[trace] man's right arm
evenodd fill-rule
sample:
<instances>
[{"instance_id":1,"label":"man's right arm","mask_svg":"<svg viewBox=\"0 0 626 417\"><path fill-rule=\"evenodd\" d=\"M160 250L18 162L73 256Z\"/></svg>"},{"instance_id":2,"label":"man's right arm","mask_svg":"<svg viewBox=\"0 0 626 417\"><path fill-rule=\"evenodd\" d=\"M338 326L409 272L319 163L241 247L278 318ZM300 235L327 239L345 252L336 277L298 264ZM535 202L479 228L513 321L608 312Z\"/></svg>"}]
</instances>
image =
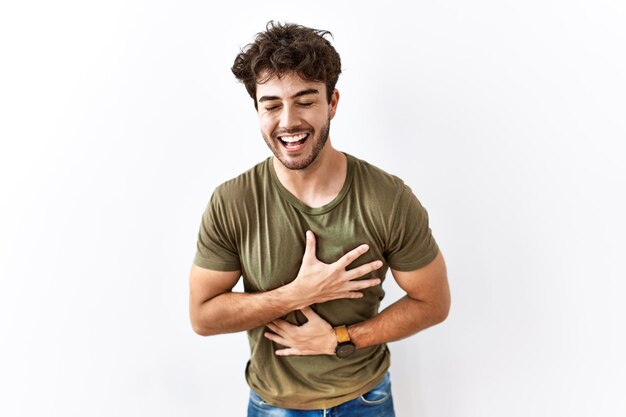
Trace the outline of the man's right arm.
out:
<instances>
[{"instance_id":1,"label":"man's right arm","mask_svg":"<svg viewBox=\"0 0 626 417\"><path fill-rule=\"evenodd\" d=\"M307 232L306 246L300 270L296 278L288 284L273 290L259 293L247 293L231 292L240 277L240 271L215 271L193 265L190 275L190 315L192 326L195 332L204 336L248 330L263 325L285 315L291 311L298 310L313 304L341 298L362 298L360 290L380 284L380 279L354 280L380 268L383 262L375 261L347 271L346 267L368 250L367 245L362 245L344 255L336 263L326 264L316 258L316 248L315 237L311 231Z\"/></svg>"},{"instance_id":2,"label":"man's right arm","mask_svg":"<svg viewBox=\"0 0 626 417\"><path fill-rule=\"evenodd\" d=\"M260 326L297 308L295 301L285 286L272 291L257 294L232 292L232 289L240 277L240 271L225 272L206 269L193 265L190 276L190 314L192 326L195 332L204 336L241 331Z\"/></svg>"}]
</instances>

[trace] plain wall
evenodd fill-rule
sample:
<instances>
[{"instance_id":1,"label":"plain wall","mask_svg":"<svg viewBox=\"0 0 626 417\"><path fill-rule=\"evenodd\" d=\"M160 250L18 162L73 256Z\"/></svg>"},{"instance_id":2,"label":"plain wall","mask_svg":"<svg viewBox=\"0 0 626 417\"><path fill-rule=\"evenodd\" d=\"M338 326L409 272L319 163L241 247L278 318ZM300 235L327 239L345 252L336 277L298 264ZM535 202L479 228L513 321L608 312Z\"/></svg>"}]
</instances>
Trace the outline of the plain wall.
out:
<instances>
[{"instance_id":1,"label":"plain wall","mask_svg":"<svg viewBox=\"0 0 626 417\"><path fill-rule=\"evenodd\" d=\"M235 55L271 18L331 30L345 68L337 86L342 96L330 136L337 147L403 178L429 211L432 229L447 261L454 304L447 322L391 346L393 386L398 416L460 417L515 416L626 416L626 340L624 332L626 146L626 4L620 1L452 1L442 2L231 2L218 5L199 1L3 2L0 8L0 364L0 414L7 416L244 416L248 393L243 375L249 347L244 333L203 338L192 332L188 317L188 277L201 215L214 187L268 157L251 99L229 71ZM401 294L389 279L387 304Z\"/></svg>"}]
</instances>

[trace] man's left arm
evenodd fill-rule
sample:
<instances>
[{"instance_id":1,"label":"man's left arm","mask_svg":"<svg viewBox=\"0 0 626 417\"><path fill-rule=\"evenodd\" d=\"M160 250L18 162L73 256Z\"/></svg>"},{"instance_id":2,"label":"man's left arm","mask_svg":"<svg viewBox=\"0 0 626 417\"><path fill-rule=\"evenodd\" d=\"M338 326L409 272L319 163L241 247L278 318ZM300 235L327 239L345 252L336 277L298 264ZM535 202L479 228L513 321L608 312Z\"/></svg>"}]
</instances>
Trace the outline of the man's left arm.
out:
<instances>
[{"instance_id":1,"label":"man's left arm","mask_svg":"<svg viewBox=\"0 0 626 417\"><path fill-rule=\"evenodd\" d=\"M416 270L405 272L392 269L392 273L399 286L405 291L406 295L390 305L379 314L363 322L348 326L350 336L357 349L403 339L431 326L438 324L446 319L450 308L450 295L445 262L440 251L435 259L425 266Z\"/></svg>"},{"instance_id":2,"label":"man's left arm","mask_svg":"<svg viewBox=\"0 0 626 417\"><path fill-rule=\"evenodd\" d=\"M440 251L433 261L421 268L406 272L392 269L392 274L399 285L407 294L389 306L377 315L365 321L349 326L348 331L352 341L358 349L402 339L443 321L447 317L450 306L450 295L445 262ZM337 343L336 337L331 325L322 319L309 308L302 310L310 321L298 327L279 319L267 325L273 333L266 333L266 337L288 348L277 350L276 355L300 355L333 354Z\"/></svg>"}]
</instances>

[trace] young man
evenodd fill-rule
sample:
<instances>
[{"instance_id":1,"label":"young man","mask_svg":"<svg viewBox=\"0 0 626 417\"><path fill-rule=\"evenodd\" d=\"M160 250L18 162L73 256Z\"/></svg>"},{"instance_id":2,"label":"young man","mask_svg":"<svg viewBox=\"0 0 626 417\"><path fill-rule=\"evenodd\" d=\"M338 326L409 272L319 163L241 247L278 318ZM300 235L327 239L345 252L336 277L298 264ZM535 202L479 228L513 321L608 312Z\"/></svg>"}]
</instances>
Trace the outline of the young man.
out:
<instances>
[{"instance_id":1,"label":"young man","mask_svg":"<svg viewBox=\"0 0 626 417\"><path fill-rule=\"evenodd\" d=\"M325 37L328 33L292 24L270 24L237 56L232 71L243 82L257 109L262 136L274 155L243 174L217 187L203 216L190 281L190 315L194 330L202 336L247 330L252 352L245 374L251 389L248 415L313 415L302 410L318 410L326 415L394 416L388 371L390 360L386 343L406 337L446 319L450 303L445 264L429 228L427 213L402 180L333 147L329 135L330 123L337 111L339 92L334 88L341 70L340 57ZM406 295L378 314L379 304L384 295L382 283L389 268ZM231 292L241 276L244 281L244 293Z\"/></svg>"}]
</instances>

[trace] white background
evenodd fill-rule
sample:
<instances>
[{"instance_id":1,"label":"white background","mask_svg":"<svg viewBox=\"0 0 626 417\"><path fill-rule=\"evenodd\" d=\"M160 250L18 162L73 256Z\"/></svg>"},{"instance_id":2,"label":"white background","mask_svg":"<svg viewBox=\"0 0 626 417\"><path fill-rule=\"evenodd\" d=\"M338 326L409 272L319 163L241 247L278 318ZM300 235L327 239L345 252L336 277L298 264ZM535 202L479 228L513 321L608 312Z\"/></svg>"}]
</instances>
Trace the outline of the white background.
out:
<instances>
[{"instance_id":1,"label":"white background","mask_svg":"<svg viewBox=\"0 0 626 417\"><path fill-rule=\"evenodd\" d=\"M127 1L5 1L0 8L0 415L10 416L243 416L248 402L243 372L249 349L244 333L203 338L192 333L188 318L188 276L201 214L214 187L268 156L250 98L229 71L235 55L271 18L331 30L345 67L338 84L342 99L330 133L335 146L405 179L430 212L432 228L447 260L454 304L446 323L391 346L394 393L398 416L626 416L625 266L626 112L626 6L623 1L589 0L398 2L277 2ZM388 303L400 293L388 282Z\"/></svg>"}]
</instances>

